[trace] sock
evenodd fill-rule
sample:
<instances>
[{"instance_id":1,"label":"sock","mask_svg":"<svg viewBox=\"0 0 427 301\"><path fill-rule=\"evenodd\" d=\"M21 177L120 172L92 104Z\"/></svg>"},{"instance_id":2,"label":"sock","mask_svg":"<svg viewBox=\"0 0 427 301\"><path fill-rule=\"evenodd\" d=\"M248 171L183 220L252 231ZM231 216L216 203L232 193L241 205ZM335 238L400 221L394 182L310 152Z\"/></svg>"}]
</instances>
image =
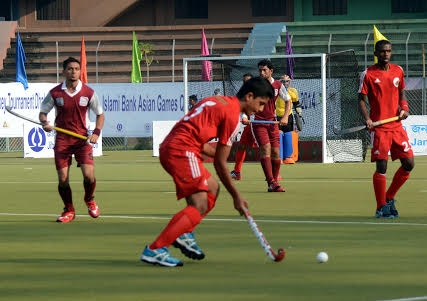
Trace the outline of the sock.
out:
<instances>
[{"instance_id":1,"label":"sock","mask_svg":"<svg viewBox=\"0 0 427 301\"><path fill-rule=\"evenodd\" d=\"M214 207L216 202L217 196L215 194L208 192L207 195L208 204L208 208L206 212L202 215L202 220ZM190 231L190 232L194 230L194 229Z\"/></svg>"},{"instance_id":2,"label":"sock","mask_svg":"<svg viewBox=\"0 0 427 301\"><path fill-rule=\"evenodd\" d=\"M401 167L396 171L396 172L393 178L392 182L389 187L386 194L386 199L394 199L394 198L396 194L403 184L407 181L410 176L410 172L406 171Z\"/></svg>"},{"instance_id":3,"label":"sock","mask_svg":"<svg viewBox=\"0 0 427 301\"><path fill-rule=\"evenodd\" d=\"M74 208L72 198L72 191L70 185L64 186L66 187L58 185L58 191L61 198L64 204L65 208L67 208L68 211L75 211Z\"/></svg>"},{"instance_id":4,"label":"sock","mask_svg":"<svg viewBox=\"0 0 427 301\"><path fill-rule=\"evenodd\" d=\"M242 165L245 159L246 155L246 150L244 149L239 149L236 151L235 158L235 163L234 170L236 173L240 173L241 171Z\"/></svg>"},{"instance_id":5,"label":"sock","mask_svg":"<svg viewBox=\"0 0 427 301\"><path fill-rule=\"evenodd\" d=\"M260 160L266 179L267 183L271 183L274 179L272 169L272 165L271 158L269 157L264 157Z\"/></svg>"},{"instance_id":6,"label":"sock","mask_svg":"<svg viewBox=\"0 0 427 301\"><path fill-rule=\"evenodd\" d=\"M91 201L93 199L94 195L93 195L95 190L96 184L96 178L93 183L91 183L88 181L84 180L83 183L85 193L84 196L84 201L87 202Z\"/></svg>"},{"instance_id":7,"label":"sock","mask_svg":"<svg viewBox=\"0 0 427 301\"><path fill-rule=\"evenodd\" d=\"M158 249L164 247L168 247L180 236L185 233L192 232L190 231L201 222L202 218L199 212L195 207L191 206L187 206L182 210L174 215L168 224L161 233L156 239L149 247L152 250Z\"/></svg>"},{"instance_id":8,"label":"sock","mask_svg":"<svg viewBox=\"0 0 427 301\"><path fill-rule=\"evenodd\" d=\"M273 160L271 160L272 164L272 172L274 179L277 179L279 175L281 165L281 161L280 159L276 160L271 159Z\"/></svg>"},{"instance_id":9,"label":"sock","mask_svg":"<svg viewBox=\"0 0 427 301\"><path fill-rule=\"evenodd\" d=\"M377 210L381 208L382 206L386 204L386 175L375 172L373 176L373 183L374 189L377 205Z\"/></svg>"}]
</instances>

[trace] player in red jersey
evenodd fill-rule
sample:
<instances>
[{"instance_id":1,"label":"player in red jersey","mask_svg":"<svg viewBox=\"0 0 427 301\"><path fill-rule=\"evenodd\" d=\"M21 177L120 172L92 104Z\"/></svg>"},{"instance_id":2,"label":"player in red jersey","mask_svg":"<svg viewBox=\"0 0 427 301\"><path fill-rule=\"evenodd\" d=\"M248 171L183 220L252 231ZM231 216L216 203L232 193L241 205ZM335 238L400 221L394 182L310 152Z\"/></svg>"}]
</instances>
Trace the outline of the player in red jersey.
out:
<instances>
[{"instance_id":1,"label":"player in red jersey","mask_svg":"<svg viewBox=\"0 0 427 301\"><path fill-rule=\"evenodd\" d=\"M261 163L268 185L268 192L284 192L285 190L277 181L279 174L281 165L280 150L280 134L278 126L275 124L251 124L255 138L260 150L260 157ZM263 111L255 114L255 120L259 120L276 121L276 100L279 95L283 100L287 102L291 101L291 98L283 85L280 81L274 79L272 76L274 70L272 62L269 60L265 59L258 62L258 68L260 75L268 80L271 84L275 92L274 96L266 105ZM285 116L289 115L291 107L290 105L285 105ZM288 121L287 119L282 119L279 123L280 126L286 126Z\"/></svg>"},{"instance_id":2,"label":"player in red jersey","mask_svg":"<svg viewBox=\"0 0 427 301\"><path fill-rule=\"evenodd\" d=\"M97 95L91 88L80 81L80 62L74 58L70 57L63 62L63 73L65 77L65 81L51 90L42 102L39 117L40 122L44 124L43 129L48 132L52 131L53 127L47 119L47 115L54 107L56 111L55 125L78 134L86 136L88 132L89 120L89 110L92 110L96 117L96 126L92 133L88 138L89 143L96 143L98 139L104 123L104 115L102 106ZM95 218L100 215L100 211L94 199L94 193L96 185L96 180L94 172L93 146L86 141L58 132L57 131L54 149L55 162L58 178L58 191L65 206L62 214L57 218L57 222L66 223L71 222L75 217L75 211L72 198L72 191L69 182L69 173L73 155L81 169L84 179L83 184L85 193L84 200L88 208L88 212L91 217Z\"/></svg>"},{"instance_id":3,"label":"player in red jersey","mask_svg":"<svg viewBox=\"0 0 427 301\"><path fill-rule=\"evenodd\" d=\"M371 140L372 144L371 157L371 161L376 163L376 170L373 176L373 183L377 206L375 216L378 218L393 218L398 216L398 212L395 205L395 195L409 177L411 172L414 167L414 155L406 132L404 129L400 120L408 118L409 112L409 108L404 91L405 86L403 69L399 66L389 62L391 57L392 49L391 43L386 40L376 42L374 54L378 59L378 63L370 67L362 73L360 82L359 93L359 105L367 125L371 132ZM388 157L389 151L393 161L399 159L401 163L400 168L396 171L392 181L388 189L386 191L386 176ZM399 116L399 120L395 122L384 124L380 126L372 127L373 122L395 116ZM366 104L368 100L370 108L369 114Z\"/></svg>"},{"instance_id":4,"label":"player in red jersey","mask_svg":"<svg viewBox=\"0 0 427 301\"><path fill-rule=\"evenodd\" d=\"M272 87L264 78L254 77L243 84L236 97L218 96L212 96L201 100L176 124L160 145L159 154L160 162L165 170L171 175L175 183L177 199L185 198L187 203L186 207L174 215L168 224L157 238L143 250L140 259L148 263L174 267L183 265L182 261L171 256L168 247L172 244L188 257L194 259L203 259L205 255L198 246L194 237L193 230L214 207L219 193L219 183L204 166L202 154L215 158L213 164L221 181L233 199L235 209L242 215L248 206L247 201L240 194L234 184L229 171L227 161L231 147L240 127L240 112L250 115L263 110L264 106L274 94ZM208 142L214 138L218 139L216 150L208 146Z\"/></svg>"},{"instance_id":5,"label":"player in red jersey","mask_svg":"<svg viewBox=\"0 0 427 301\"><path fill-rule=\"evenodd\" d=\"M253 136L252 130L250 126L250 120L246 114L242 114L242 122L245 126L241 135L237 148L235 156L235 163L234 168L231 172L232 178L236 180L241 180L241 168L246 156L246 147L253 147L251 148L257 147L256 143ZM253 77L251 73L245 73L243 76L243 83Z\"/></svg>"}]
</instances>

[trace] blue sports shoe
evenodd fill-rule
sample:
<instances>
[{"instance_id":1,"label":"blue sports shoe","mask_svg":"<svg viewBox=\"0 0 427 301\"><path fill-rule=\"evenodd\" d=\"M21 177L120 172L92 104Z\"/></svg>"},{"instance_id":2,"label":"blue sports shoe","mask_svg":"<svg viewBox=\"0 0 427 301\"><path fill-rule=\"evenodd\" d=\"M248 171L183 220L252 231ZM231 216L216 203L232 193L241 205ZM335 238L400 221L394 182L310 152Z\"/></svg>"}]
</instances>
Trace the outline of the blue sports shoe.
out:
<instances>
[{"instance_id":1,"label":"blue sports shoe","mask_svg":"<svg viewBox=\"0 0 427 301\"><path fill-rule=\"evenodd\" d=\"M194 234L193 232L189 232L184 234L177 238L173 244L173 246L180 249L183 254L189 258L196 260L200 260L204 258L206 256L205 255L199 247L195 239Z\"/></svg>"},{"instance_id":2,"label":"blue sports shoe","mask_svg":"<svg viewBox=\"0 0 427 301\"><path fill-rule=\"evenodd\" d=\"M395 216L391 214L390 205L390 204L386 203L388 204L383 205L380 209L376 210L375 217L378 218L388 218L393 219L394 217Z\"/></svg>"},{"instance_id":3,"label":"blue sports shoe","mask_svg":"<svg viewBox=\"0 0 427 301\"><path fill-rule=\"evenodd\" d=\"M397 210L395 204L397 201L396 199L389 199L388 201L387 199L387 204L389 204L390 208L390 212L394 217L398 217L399 215Z\"/></svg>"},{"instance_id":4,"label":"blue sports shoe","mask_svg":"<svg viewBox=\"0 0 427 301\"><path fill-rule=\"evenodd\" d=\"M183 266L183 262L171 256L167 247L165 247L153 250L149 249L147 245L141 255L140 260L150 264L157 265L157 264L163 266L170 267Z\"/></svg>"}]
</instances>

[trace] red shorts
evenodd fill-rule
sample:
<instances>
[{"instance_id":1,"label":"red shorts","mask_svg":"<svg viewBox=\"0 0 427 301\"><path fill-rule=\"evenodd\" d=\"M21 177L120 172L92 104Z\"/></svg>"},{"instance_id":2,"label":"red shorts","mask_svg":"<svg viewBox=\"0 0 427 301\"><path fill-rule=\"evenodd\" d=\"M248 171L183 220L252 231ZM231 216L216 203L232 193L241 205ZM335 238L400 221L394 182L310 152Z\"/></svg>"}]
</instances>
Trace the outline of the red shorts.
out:
<instances>
[{"instance_id":1,"label":"red shorts","mask_svg":"<svg viewBox=\"0 0 427 301\"><path fill-rule=\"evenodd\" d=\"M159 156L160 162L163 167L173 178L176 188L176 194L178 200L191 195L199 191L208 191L208 186L207 179L211 177L210 173L204 166L202 156L200 151L171 148L167 145L161 144L159 151Z\"/></svg>"},{"instance_id":2,"label":"red shorts","mask_svg":"<svg viewBox=\"0 0 427 301\"><path fill-rule=\"evenodd\" d=\"M256 143L260 146L263 146L269 143L271 144L271 147L280 147L280 132L277 125L275 124L252 124L252 128L254 135Z\"/></svg>"},{"instance_id":3,"label":"red shorts","mask_svg":"<svg viewBox=\"0 0 427 301\"><path fill-rule=\"evenodd\" d=\"M72 163L72 156L73 154L78 164L78 166L83 164L94 165L93 152L93 146L85 141L79 140L73 144L65 143L60 141L56 141L54 148L55 165L57 170L70 166Z\"/></svg>"},{"instance_id":4,"label":"red shorts","mask_svg":"<svg viewBox=\"0 0 427 301\"><path fill-rule=\"evenodd\" d=\"M388 160L388 156L389 152L393 161L397 159L410 158L414 156L413 151L406 132L403 127L399 127L394 130L386 131L378 130L371 132L371 141L372 145L371 156L371 162L379 160Z\"/></svg>"},{"instance_id":5,"label":"red shorts","mask_svg":"<svg viewBox=\"0 0 427 301\"><path fill-rule=\"evenodd\" d=\"M257 147L257 145L254 138L250 124L244 127L244 128L240 138L239 143L241 145L253 147Z\"/></svg>"}]
</instances>

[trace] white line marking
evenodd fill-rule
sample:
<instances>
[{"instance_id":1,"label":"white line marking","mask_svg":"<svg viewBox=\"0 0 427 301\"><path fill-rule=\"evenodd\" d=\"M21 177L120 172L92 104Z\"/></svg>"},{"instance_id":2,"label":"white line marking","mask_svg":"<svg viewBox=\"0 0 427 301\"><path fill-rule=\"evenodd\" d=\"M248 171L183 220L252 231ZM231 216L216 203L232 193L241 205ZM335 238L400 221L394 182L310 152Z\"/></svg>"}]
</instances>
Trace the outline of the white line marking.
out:
<instances>
[{"instance_id":1,"label":"white line marking","mask_svg":"<svg viewBox=\"0 0 427 301\"><path fill-rule=\"evenodd\" d=\"M427 300L427 296L421 296L419 297L404 298L398 299L394 299L380 300L376 300L379 301L414 301L423 300Z\"/></svg>"},{"instance_id":2,"label":"white line marking","mask_svg":"<svg viewBox=\"0 0 427 301\"><path fill-rule=\"evenodd\" d=\"M255 218L256 222L271 223L285 223L308 224L336 224L359 225L377 225L410 226L427 226L427 223L419 223L397 222L377 222L347 221L325 221L303 220L276 220L256 219ZM136 219L159 220L168 220L172 217L141 216L115 215L101 215L100 217L104 218L119 219ZM57 214L36 214L18 213L14 213L0 212L0 216L57 216ZM204 218L203 221L207 221L236 222L245 222L246 220L242 218L241 219L231 218ZM85 217L89 218L89 215L75 215L78 217Z\"/></svg>"}]
</instances>

